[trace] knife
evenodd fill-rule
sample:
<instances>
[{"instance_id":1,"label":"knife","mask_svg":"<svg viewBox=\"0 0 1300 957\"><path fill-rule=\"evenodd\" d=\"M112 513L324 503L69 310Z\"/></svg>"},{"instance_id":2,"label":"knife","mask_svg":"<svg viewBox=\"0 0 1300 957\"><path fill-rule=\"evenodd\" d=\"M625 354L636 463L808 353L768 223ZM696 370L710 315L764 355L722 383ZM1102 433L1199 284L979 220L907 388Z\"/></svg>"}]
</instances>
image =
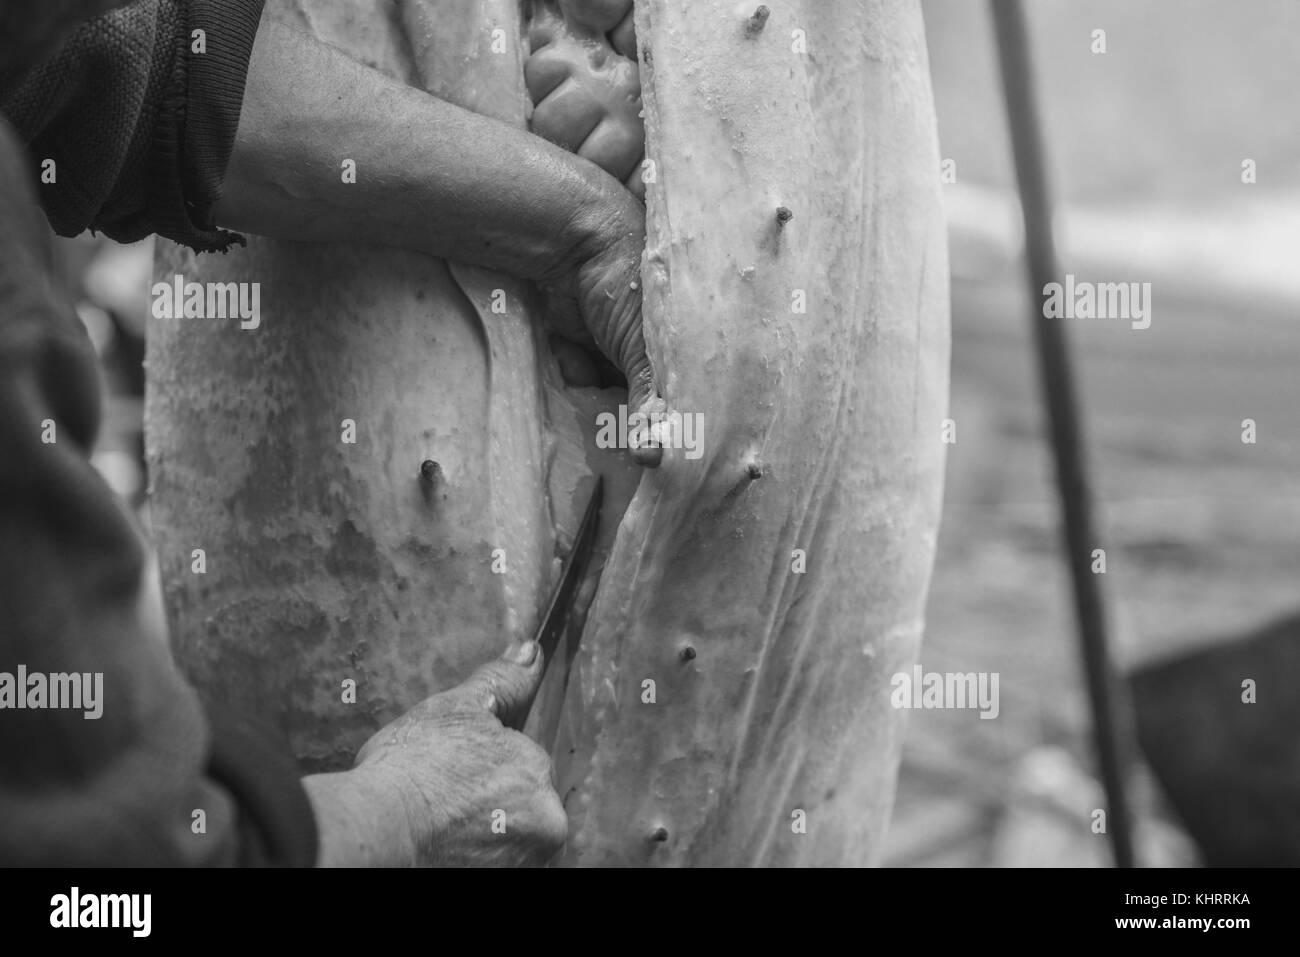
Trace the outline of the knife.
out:
<instances>
[{"instance_id":1,"label":"knife","mask_svg":"<svg viewBox=\"0 0 1300 957\"><path fill-rule=\"evenodd\" d=\"M560 577L551 594L547 609L534 636L543 654L543 679L552 662L574 606L579 586L589 566L594 547L603 498L603 477L599 475L574 539L573 547L564 564ZM520 720L521 726L528 716L526 711Z\"/></svg>"}]
</instances>

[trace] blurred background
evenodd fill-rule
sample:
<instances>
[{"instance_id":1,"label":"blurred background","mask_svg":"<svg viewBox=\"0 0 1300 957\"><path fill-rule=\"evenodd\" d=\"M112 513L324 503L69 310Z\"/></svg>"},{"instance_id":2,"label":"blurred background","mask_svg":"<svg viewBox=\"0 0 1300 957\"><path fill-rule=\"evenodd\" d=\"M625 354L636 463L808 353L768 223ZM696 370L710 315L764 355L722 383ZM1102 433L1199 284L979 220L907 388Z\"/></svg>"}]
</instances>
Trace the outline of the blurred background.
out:
<instances>
[{"instance_id":1,"label":"blurred background","mask_svg":"<svg viewBox=\"0 0 1300 957\"><path fill-rule=\"evenodd\" d=\"M1143 331L1117 320L1068 320L1083 398L1118 663L1132 682L1133 724L1144 745L1131 782L1141 864L1278 863L1300 861L1300 645L1300 237L1300 125L1294 120L1300 81L1300 7L1291 0L1036 0L1028 4L1037 89L1058 205L1057 231L1062 270L1087 281L1152 283L1152 324ZM951 236L955 445L950 450L946 503L921 662L926 671L1000 673L1000 715L983 721L975 711L912 711L886 863L905 866L1106 865L1111 859L1105 836L1092 833L1092 809L1104 806L1096 778L1068 578L1061 555L1060 520L1033 356L1030 320L1042 307L1025 292L1022 230L988 4L974 0L924 0L942 156L955 162L956 181L944 186ZM144 510L141 440L142 357L153 243L125 247L84 236L58 244L67 281L104 360L109 397L96 463L115 489ZM1259 684L1257 705L1241 703L1241 682L1250 677ZM1257 421L1257 443L1242 444L1242 420ZM1241 182L1245 159L1255 161L1257 183ZM1094 30L1105 30L1106 53L1092 53Z\"/></svg>"},{"instance_id":2,"label":"blurred background","mask_svg":"<svg viewBox=\"0 0 1300 957\"><path fill-rule=\"evenodd\" d=\"M1139 769L1132 782L1139 864L1297 862L1300 837L1300 667L1300 463L1300 126L1295 120L1300 79L1300 7L1288 0L1036 0L1026 3L1039 105L1058 208L1055 225L1061 269L1087 281L1152 283L1152 324L1142 331L1121 320L1067 319L1085 415L1117 663L1134 681L1132 705L1152 774ZM1041 306L1026 293L1019 207L989 6L976 0L923 0L943 157L956 161L956 183L944 185L951 237L955 445L951 447L944 514L921 661L926 671L1000 672L1001 714L984 721L973 711L912 711L887 861L899 865L1106 865L1110 849L1089 827L1091 809L1104 806L1096 779L1069 582L1061 555L1060 519L1030 327ZM1259 704L1243 705L1241 681L1257 680ZM1257 444L1242 444L1242 420L1257 422ZM1255 160L1257 183L1242 183L1243 160ZM1092 53L1094 30L1105 30L1106 53Z\"/></svg>"}]
</instances>

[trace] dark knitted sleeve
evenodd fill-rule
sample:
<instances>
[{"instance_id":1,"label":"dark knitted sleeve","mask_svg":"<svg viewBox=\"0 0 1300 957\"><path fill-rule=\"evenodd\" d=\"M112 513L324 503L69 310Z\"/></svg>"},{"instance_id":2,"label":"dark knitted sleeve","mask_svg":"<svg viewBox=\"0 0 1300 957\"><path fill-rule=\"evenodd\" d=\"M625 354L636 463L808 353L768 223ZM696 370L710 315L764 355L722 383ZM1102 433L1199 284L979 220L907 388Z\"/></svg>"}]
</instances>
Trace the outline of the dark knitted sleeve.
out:
<instances>
[{"instance_id":1,"label":"dark knitted sleeve","mask_svg":"<svg viewBox=\"0 0 1300 957\"><path fill-rule=\"evenodd\" d=\"M200 251L223 250L241 238L218 228L212 218L237 128L248 64L264 0L138 0L80 25L54 57L19 77L0 78L0 108L27 144L40 179L40 200L53 227L60 235L75 235L90 227L126 243L155 233Z\"/></svg>"}]
</instances>

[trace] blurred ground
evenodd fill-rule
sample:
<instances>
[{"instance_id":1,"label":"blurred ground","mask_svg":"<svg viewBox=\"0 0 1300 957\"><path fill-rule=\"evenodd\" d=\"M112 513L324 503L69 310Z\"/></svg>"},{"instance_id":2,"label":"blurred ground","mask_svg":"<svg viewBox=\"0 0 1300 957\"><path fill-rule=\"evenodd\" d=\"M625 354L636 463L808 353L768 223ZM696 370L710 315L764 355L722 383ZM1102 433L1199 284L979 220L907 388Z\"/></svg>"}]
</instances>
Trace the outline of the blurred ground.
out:
<instances>
[{"instance_id":1,"label":"blurred ground","mask_svg":"<svg viewBox=\"0 0 1300 957\"><path fill-rule=\"evenodd\" d=\"M1152 328L1135 331L1119 320L1067 320L1079 364L1120 658L1125 666L1235 637L1300 605L1300 423L1300 287L1300 129L1291 120L1300 71L1293 49L1300 8L1282 0L1229 5L1209 0L1034 1L1029 12L1052 170L1063 205L1057 222L1063 270L1099 282L1152 282ZM953 241L953 412L957 425L922 662L927 671L995 671L1001 674L1001 715L989 722L973 712L915 711L911 714L887 863L904 865L1103 864L1108 850L1088 826L1097 805L1078 655L1030 339L1031 305L1023 288L1010 156L987 4L970 0L924 0L943 157L957 160L957 184L945 186ZM1147 864L1194 861L1148 781L1137 782ZM1108 53L1090 53L1092 30L1106 29ZM1241 443L1241 421L1258 422L1258 444ZM1241 161L1256 160L1258 183L1241 184Z\"/></svg>"}]
</instances>

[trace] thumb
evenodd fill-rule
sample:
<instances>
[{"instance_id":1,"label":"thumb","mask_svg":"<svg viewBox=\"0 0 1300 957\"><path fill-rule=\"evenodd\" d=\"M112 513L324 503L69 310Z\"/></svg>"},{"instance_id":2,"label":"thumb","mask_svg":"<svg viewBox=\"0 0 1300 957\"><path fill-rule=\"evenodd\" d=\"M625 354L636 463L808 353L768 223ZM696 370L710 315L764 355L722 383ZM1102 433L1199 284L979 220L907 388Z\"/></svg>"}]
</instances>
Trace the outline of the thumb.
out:
<instances>
[{"instance_id":1,"label":"thumb","mask_svg":"<svg viewBox=\"0 0 1300 957\"><path fill-rule=\"evenodd\" d=\"M537 643L531 640L511 644L500 657L480 667L456 689L457 696L490 711L506 726L516 728L522 725L541 681L543 661L543 655Z\"/></svg>"},{"instance_id":2,"label":"thumb","mask_svg":"<svg viewBox=\"0 0 1300 957\"><path fill-rule=\"evenodd\" d=\"M631 413L639 414L640 424L634 428L628 438L633 460L643 467L655 468L660 465L663 452L656 433L652 431L648 417L653 413L663 412L666 407L662 400L655 393L652 367L642 346L638 358L627 371L628 387L628 407Z\"/></svg>"}]
</instances>

